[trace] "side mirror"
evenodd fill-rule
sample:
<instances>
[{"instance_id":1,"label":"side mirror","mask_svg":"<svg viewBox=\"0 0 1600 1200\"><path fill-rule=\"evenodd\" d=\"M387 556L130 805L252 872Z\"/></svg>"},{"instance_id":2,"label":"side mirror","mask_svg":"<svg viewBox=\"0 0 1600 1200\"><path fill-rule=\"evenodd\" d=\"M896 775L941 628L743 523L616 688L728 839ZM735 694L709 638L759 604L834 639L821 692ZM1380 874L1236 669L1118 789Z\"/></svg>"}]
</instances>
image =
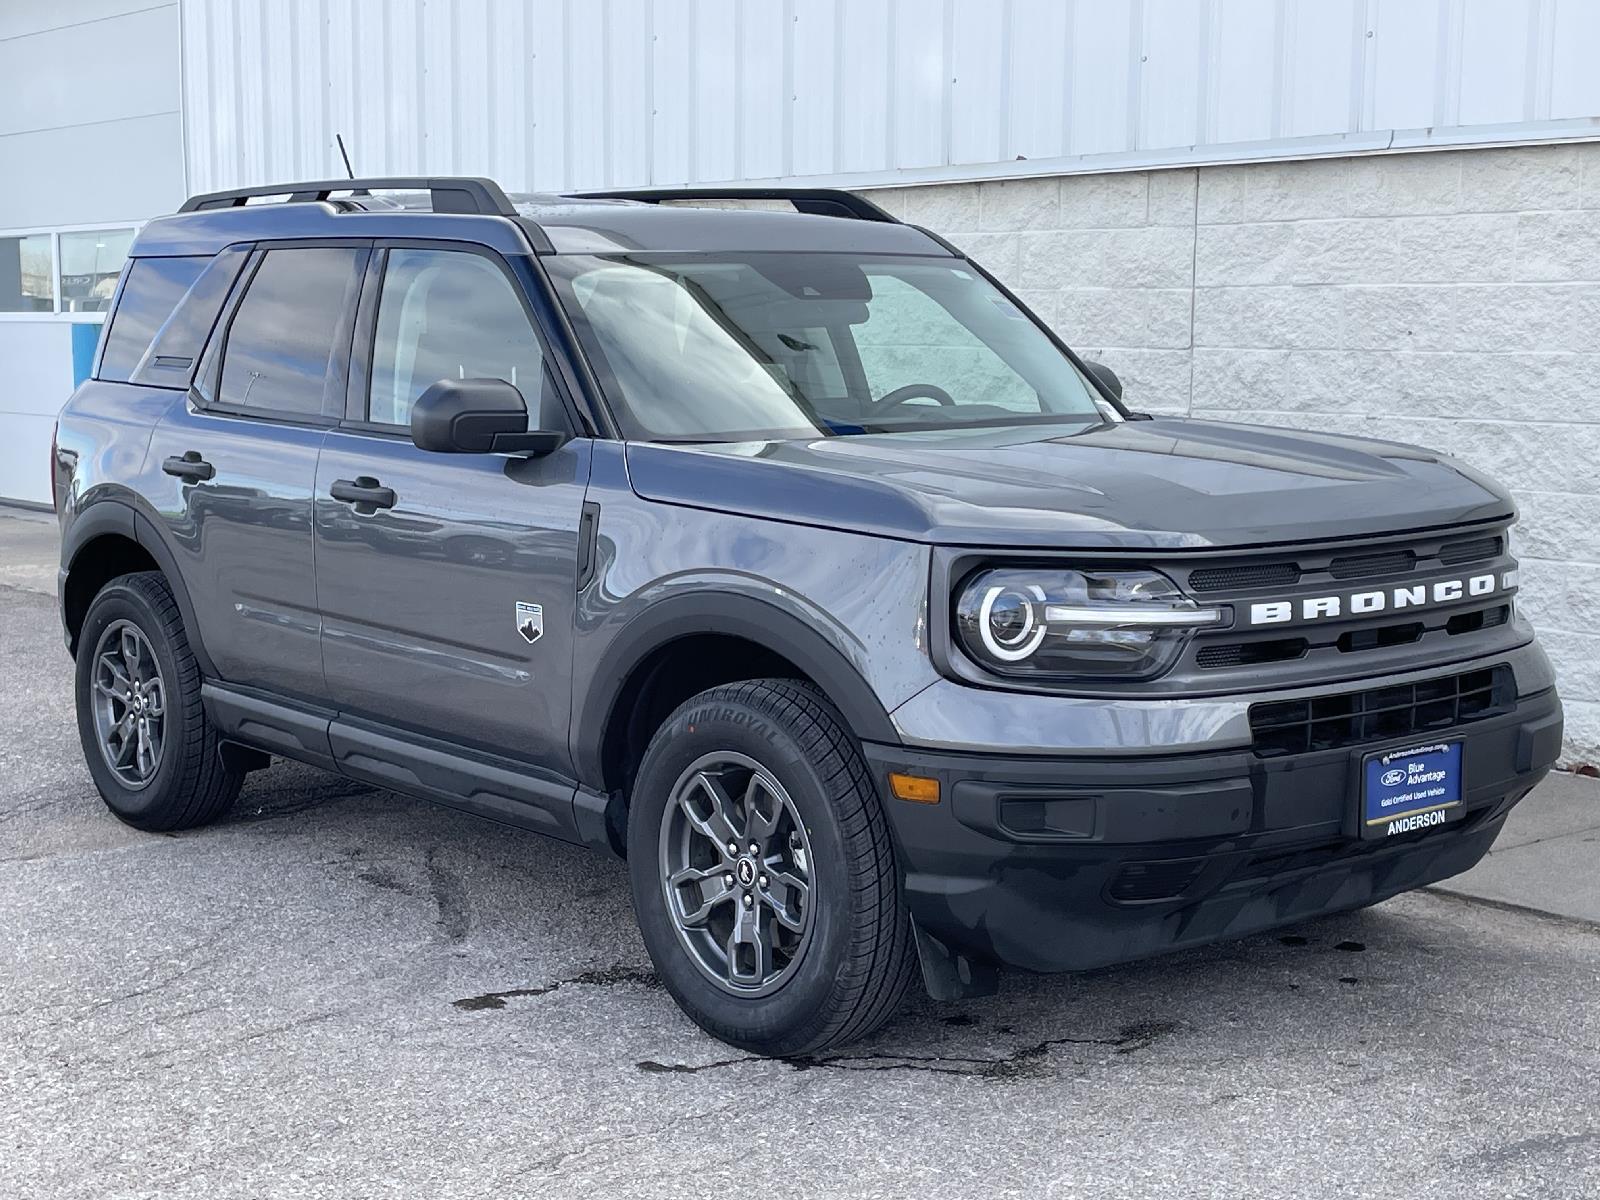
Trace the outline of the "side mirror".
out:
<instances>
[{"instance_id":1,"label":"side mirror","mask_svg":"<svg viewBox=\"0 0 1600 1200\"><path fill-rule=\"evenodd\" d=\"M1101 387L1114 398L1120 401L1123 396L1123 389L1120 379L1113 370L1104 364L1096 361L1084 360L1084 365Z\"/></svg>"},{"instance_id":2,"label":"side mirror","mask_svg":"<svg viewBox=\"0 0 1600 1200\"><path fill-rule=\"evenodd\" d=\"M518 388L499 379L444 379L428 387L412 406L411 433L414 444L420 449L443 453L510 453L530 455L550 454L567 440L564 433L527 430L528 408Z\"/></svg>"},{"instance_id":3,"label":"side mirror","mask_svg":"<svg viewBox=\"0 0 1600 1200\"><path fill-rule=\"evenodd\" d=\"M1120 379L1112 369L1102 363L1084 359L1085 367L1103 389L1119 402L1123 400L1123 389ZM1151 414L1143 412L1128 411L1127 415L1129 420L1152 420Z\"/></svg>"}]
</instances>

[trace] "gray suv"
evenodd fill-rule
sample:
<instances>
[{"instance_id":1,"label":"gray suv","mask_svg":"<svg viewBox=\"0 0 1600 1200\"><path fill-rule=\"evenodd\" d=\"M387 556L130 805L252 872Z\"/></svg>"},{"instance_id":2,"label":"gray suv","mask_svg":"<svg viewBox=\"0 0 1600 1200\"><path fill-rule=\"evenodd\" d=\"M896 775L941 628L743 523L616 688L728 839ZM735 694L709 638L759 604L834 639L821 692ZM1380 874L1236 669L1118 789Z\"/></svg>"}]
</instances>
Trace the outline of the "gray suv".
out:
<instances>
[{"instance_id":1,"label":"gray suv","mask_svg":"<svg viewBox=\"0 0 1600 1200\"><path fill-rule=\"evenodd\" d=\"M1434 452L1394 443L1133 413L1111 371L1081 360L989 274L944 240L846 192L742 189L512 197L482 178L310 182L200 196L138 234L89 378L62 411L51 465L62 534L61 607L88 769L113 813L142 830L193 828L224 814L247 774L279 756L626 857L639 927L660 979L690 1016L719 1039L766 1054L804 1055L865 1035L890 1016L916 976L937 999L990 992L1001 964L1042 972L1090 968L1365 906L1472 867L1558 755L1563 720L1550 665L1516 608L1511 499L1496 483Z\"/></svg>"}]
</instances>

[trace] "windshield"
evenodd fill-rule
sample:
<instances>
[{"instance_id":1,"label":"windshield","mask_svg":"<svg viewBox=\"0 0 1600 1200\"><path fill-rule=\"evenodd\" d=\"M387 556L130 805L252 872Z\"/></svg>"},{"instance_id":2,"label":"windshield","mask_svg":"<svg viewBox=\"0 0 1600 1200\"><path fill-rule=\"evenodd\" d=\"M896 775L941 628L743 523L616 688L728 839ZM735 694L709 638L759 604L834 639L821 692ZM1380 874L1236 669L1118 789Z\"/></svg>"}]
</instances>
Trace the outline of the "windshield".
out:
<instances>
[{"instance_id":1,"label":"windshield","mask_svg":"<svg viewBox=\"0 0 1600 1200\"><path fill-rule=\"evenodd\" d=\"M640 440L727 441L803 438L1046 422L1097 426L1118 417L1046 334L1009 299L959 260L907 257L859 259L837 253L777 253L722 255L553 256L546 261L627 437Z\"/></svg>"}]
</instances>

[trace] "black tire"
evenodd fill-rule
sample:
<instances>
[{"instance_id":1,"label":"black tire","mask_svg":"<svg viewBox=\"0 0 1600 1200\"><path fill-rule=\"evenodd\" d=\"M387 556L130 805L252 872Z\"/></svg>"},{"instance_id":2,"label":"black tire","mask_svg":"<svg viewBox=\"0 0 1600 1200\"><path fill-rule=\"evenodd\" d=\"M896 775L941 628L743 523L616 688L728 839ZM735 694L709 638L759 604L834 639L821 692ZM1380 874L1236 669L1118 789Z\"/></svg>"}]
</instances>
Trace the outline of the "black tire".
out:
<instances>
[{"instance_id":1,"label":"black tire","mask_svg":"<svg viewBox=\"0 0 1600 1200\"><path fill-rule=\"evenodd\" d=\"M786 1057L813 1054L868 1035L896 1012L917 969L909 915L904 902L887 822L858 746L834 706L809 683L766 678L722 686L701 693L680 706L656 732L644 756L632 795L628 825L628 857L635 912L656 972L683 1010L704 1030L727 1043L761 1054ZM668 847L679 842L664 828L676 790L709 758L726 753L759 765L781 788L803 830L789 828L788 846L804 835L806 934L800 950L762 994L737 991L698 960L668 903ZM741 872L730 905L737 916Z\"/></svg>"},{"instance_id":2,"label":"black tire","mask_svg":"<svg viewBox=\"0 0 1600 1200\"><path fill-rule=\"evenodd\" d=\"M87 765L106 806L123 822L145 831L172 831L205 825L226 812L239 792L243 775L225 770L219 752L219 735L205 714L201 700L201 673L186 636L179 610L164 576L150 572L120 576L107 584L91 603L78 638L75 683L78 726ZM103 637L130 627L143 638L158 675L161 692L161 745L148 778L137 786L121 776L103 748L95 710L95 678Z\"/></svg>"}]
</instances>

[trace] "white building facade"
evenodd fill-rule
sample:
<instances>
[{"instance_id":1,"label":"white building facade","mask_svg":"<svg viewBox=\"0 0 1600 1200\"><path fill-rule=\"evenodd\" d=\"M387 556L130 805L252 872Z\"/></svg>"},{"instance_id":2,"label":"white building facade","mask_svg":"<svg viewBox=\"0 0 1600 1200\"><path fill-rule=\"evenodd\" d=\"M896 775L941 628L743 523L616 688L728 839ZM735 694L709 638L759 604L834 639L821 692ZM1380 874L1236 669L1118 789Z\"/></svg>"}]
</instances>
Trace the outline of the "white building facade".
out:
<instances>
[{"instance_id":1,"label":"white building facade","mask_svg":"<svg viewBox=\"0 0 1600 1200\"><path fill-rule=\"evenodd\" d=\"M1136 407L1371 434L1449 450L1507 482L1519 498L1525 600L1560 668L1569 717L1569 759L1600 760L1600 70L1600 5L1588 0L183 0L169 5L110 0L69 5L12 0L0 16L0 342L0 497L43 502L52 416L90 361L104 302L132 227L177 205L187 191L344 174L334 135L342 134L359 174L488 174L513 191L759 181L871 188L885 205L935 229L996 270L1073 344L1117 368Z\"/></svg>"}]
</instances>

